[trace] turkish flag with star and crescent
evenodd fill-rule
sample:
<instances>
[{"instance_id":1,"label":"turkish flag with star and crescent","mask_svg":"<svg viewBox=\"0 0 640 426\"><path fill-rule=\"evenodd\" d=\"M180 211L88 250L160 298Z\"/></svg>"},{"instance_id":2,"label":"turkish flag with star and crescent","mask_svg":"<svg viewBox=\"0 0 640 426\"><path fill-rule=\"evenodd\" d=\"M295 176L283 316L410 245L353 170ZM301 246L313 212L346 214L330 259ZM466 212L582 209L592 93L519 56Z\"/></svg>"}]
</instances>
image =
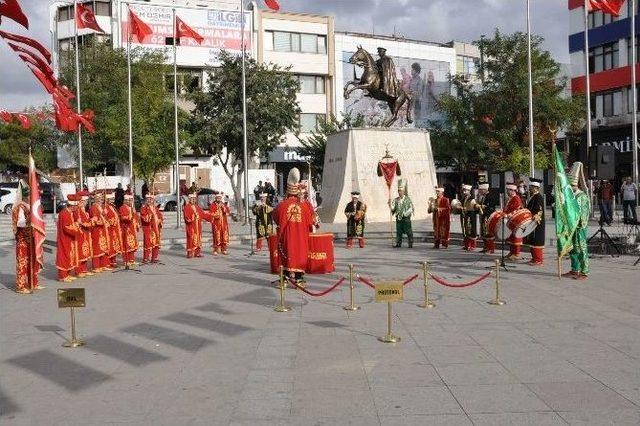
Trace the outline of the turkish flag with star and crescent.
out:
<instances>
[{"instance_id":1,"label":"turkish flag with star and crescent","mask_svg":"<svg viewBox=\"0 0 640 426\"><path fill-rule=\"evenodd\" d=\"M2 16L6 16L8 18L13 20L21 25L27 29L29 28L29 23L27 18L17 0L0 0L0 21Z\"/></svg>"},{"instance_id":2,"label":"turkish flag with star and crescent","mask_svg":"<svg viewBox=\"0 0 640 426\"><path fill-rule=\"evenodd\" d=\"M271 9L275 11L279 11L280 7L278 0L265 0L265 4Z\"/></svg>"},{"instance_id":3,"label":"turkish flag with star and crescent","mask_svg":"<svg viewBox=\"0 0 640 426\"><path fill-rule=\"evenodd\" d=\"M45 241L46 234L45 229L45 222L43 218L43 213L41 203L41 198L39 184L33 157L29 154L29 175L30 197L30 214L31 224L33 231L33 239L35 259L33 272L37 275L43 267L43 260L44 254L43 245Z\"/></svg>"},{"instance_id":4,"label":"turkish flag with star and crescent","mask_svg":"<svg viewBox=\"0 0 640 426\"><path fill-rule=\"evenodd\" d=\"M154 33L150 26L141 19L130 9L129 12L129 35L136 35L139 43L143 43L146 37Z\"/></svg>"},{"instance_id":5,"label":"turkish flag with star and crescent","mask_svg":"<svg viewBox=\"0 0 640 426\"><path fill-rule=\"evenodd\" d=\"M101 28L97 22L96 17L92 10L87 7L82 5L83 4L76 3L75 19L76 25L78 29L92 29L98 32L104 33L105 31Z\"/></svg>"},{"instance_id":6,"label":"turkish flag with star and crescent","mask_svg":"<svg viewBox=\"0 0 640 426\"><path fill-rule=\"evenodd\" d=\"M620 15L620 11L623 5L625 0L589 0L591 10L599 10L606 14L609 14L617 17Z\"/></svg>"},{"instance_id":7,"label":"turkish flag with star and crescent","mask_svg":"<svg viewBox=\"0 0 640 426\"><path fill-rule=\"evenodd\" d=\"M204 37L198 33L190 27L176 15L176 38L182 38L182 37L194 39L199 45L204 41Z\"/></svg>"}]
</instances>

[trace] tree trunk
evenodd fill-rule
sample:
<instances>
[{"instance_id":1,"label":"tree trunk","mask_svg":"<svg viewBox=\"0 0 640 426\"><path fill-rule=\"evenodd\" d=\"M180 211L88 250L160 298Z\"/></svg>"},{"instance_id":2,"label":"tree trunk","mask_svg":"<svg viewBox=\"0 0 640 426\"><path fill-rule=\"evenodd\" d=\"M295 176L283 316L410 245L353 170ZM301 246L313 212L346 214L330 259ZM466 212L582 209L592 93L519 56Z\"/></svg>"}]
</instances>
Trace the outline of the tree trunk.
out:
<instances>
[{"instance_id":1,"label":"tree trunk","mask_svg":"<svg viewBox=\"0 0 640 426\"><path fill-rule=\"evenodd\" d=\"M236 213L238 218L242 218L244 209L241 192L242 173L240 173L240 168L236 166L236 162L232 160L232 165L230 169L228 165L230 159L228 153L227 156L226 161L223 161L221 155L218 155L218 157L225 173L229 179L232 187L234 198L236 205Z\"/></svg>"}]
</instances>

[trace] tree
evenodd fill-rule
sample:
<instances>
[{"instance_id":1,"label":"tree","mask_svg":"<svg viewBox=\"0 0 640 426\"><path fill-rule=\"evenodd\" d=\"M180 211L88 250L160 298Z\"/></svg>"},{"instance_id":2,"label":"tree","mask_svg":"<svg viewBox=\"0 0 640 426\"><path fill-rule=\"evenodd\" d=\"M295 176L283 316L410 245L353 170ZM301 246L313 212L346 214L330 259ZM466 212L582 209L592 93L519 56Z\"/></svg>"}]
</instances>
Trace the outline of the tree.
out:
<instances>
[{"instance_id":1,"label":"tree","mask_svg":"<svg viewBox=\"0 0 640 426\"><path fill-rule=\"evenodd\" d=\"M81 71L80 77L82 109L92 109L96 114L95 120L96 134L83 133L83 164L87 171L100 171L109 164L118 163L129 164L127 61L125 49L113 49L110 44L97 42L81 47L80 55ZM132 49L132 103L133 159L134 174L153 182L154 175L172 164L175 159L173 104L165 89L165 77L172 74L171 67L167 66L164 54L139 48ZM71 53L63 60L62 79L75 92L75 66ZM179 109L180 141L188 141L188 113ZM67 134L65 142L72 154L77 155L76 134Z\"/></svg>"},{"instance_id":2,"label":"tree","mask_svg":"<svg viewBox=\"0 0 640 426\"><path fill-rule=\"evenodd\" d=\"M458 79L452 79L453 87L457 89L460 97L444 96L437 105L444 118L443 122L434 124L434 136L443 136L443 140L434 142L436 158L440 161L462 167L467 171L485 168L527 173L529 169L529 152L527 35L520 32L505 36L496 29L493 38L480 41L486 59L477 71L485 77L479 88L471 88ZM553 131L558 128L574 130L584 125L583 102L579 97L569 98L562 96L567 78L560 76L560 65L541 46L544 38L532 35L532 65L533 75L534 149L536 168L548 168L551 164L551 145L553 141Z\"/></svg>"},{"instance_id":3,"label":"tree","mask_svg":"<svg viewBox=\"0 0 640 426\"><path fill-rule=\"evenodd\" d=\"M241 69L242 58L223 51L220 55L221 66L208 74L208 84L205 91L193 93L192 100L196 104L191 117L193 137L191 146L196 154L214 155L230 180L239 214L243 211L243 201L240 189L244 171L243 156L243 130ZM247 55L246 62L247 117L247 138L248 154L251 159L260 153L267 153L281 143L286 133L299 128L298 119L300 112L297 101L299 86L297 79L285 69L275 65L259 64Z\"/></svg>"},{"instance_id":4,"label":"tree","mask_svg":"<svg viewBox=\"0 0 640 426\"><path fill-rule=\"evenodd\" d=\"M30 129L25 129L15 120L9 124L0 123L0 167L6 170L13 168L22 170L28 168L28 159L29 147L31 147L35 163L39 170L49 172L56 168L57 158L57 141L60 136L52 121L44 118L51 115L51 111L43 108L38 110L32 109L25 111L29 116L31 124Z\"/></svg>"},{"instance_id":5,"label":"tree","mask_svg":"<svg viewBox=\"0 0 640 426\"><path fill-rule=\"evenodd\" d=\"M365 119L363 115L359 114L354 117L349 113L342 115L342 119L339 119L333 114L326 120L319 122L317 128L307 137L298 137L302 147L298 151L301 156L309 158L314 179L314 184L319 183L322 178L325 154L328 137L343 130L352 128L365 127Z\"/></svg>"}]
</instances>

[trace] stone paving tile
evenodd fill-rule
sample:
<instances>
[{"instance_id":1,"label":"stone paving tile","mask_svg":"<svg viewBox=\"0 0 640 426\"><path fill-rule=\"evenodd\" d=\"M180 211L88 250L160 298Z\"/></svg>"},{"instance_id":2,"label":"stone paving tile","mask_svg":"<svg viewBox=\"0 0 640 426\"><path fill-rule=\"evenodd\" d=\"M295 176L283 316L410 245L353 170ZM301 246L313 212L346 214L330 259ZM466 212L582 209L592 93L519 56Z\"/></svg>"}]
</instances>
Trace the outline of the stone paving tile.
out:
<instances>
[{"instance_id":1,"label":"stone paving tile","mask_svg":"<svg viewBox=\"0 0 640 426\"><path fill-rule=\"evenodd\" d=\"M569 412L559 412L558 414L567 422L572 425L589 426L601 426L605 425L618 426L636 426L640 424L640 409L618 409L614 410Z\"/></svg>"},{"instance_id":2,"label":"stone paving tile","mask_svg":"<svg viewBox=\"0 0 640 426\"><path fill-rule=\"evenodd\" d=\"M462 386L450 386L451 391L467 413L486 413L521 412L552 411L548 405L525 386L520 384L504 384L502 385L484 385Z\"/></svg>"},{"instance_id":3,"label":"stone paving tile","mask_svg":"<svg viewBox=\"0 0 640 426\"><path fill-rule=\"evenodd\" d=\"M575 383L540 383L528 385L530 389L556 411L599 411L619 409L626 409L635 408L634 404L617 393L598 382L579 382Z\"/></svg>"},{"instance_id":4,"label":"stone paving tile","mask_svg":"<svg viewBox=\"0 0 640 426\"><path fill-rule=\"evenodd\" d=\"M371 387L400 387L405 386L409 387L430 386L443 386L443 382L432 365L421 363L392 364L383 363L366 369L369 383Z\"/></svg>"},{"instance_id":5,"label":"stone paving tile","mask_svg":"<svg viewBox=\"0 0 640 426\"><path fill-rule=\"evenodd\" d=\"M291 414L291 398L270 398L249 400L249 399L240 400L237 408L233 415L233 418L238 419L255 419L268 420L287 419Z\"/></svg>"},{"instance_id":6,"label":"stone paving tile","mask_svg":"<svg viewBox=\"0 0 640 426\"><path fill-rule=\"evenodd\" d=\"M521 383L518 379L501 365L497 363L470 363L468 364L454 364L440 365L436 367L437 372L442 378L447 385L470 385Z\"/></svg>"},{"instance_id":7,"label":"stone paving tile","mask_svg":"<svg viewBox=\"0 0 640 426\"><path fill-rule=\"evenodd\" d=\"M461 408L447 388L442 387L378 387L372 390L375 401L375 406L379 413L390 416L396 415L401 416L447 414L462 414Z\"/></svg>"},{"instance_id":8,"label":"stone paving tile","mask_svg":"<svg viewBox=\"0 0 640 426\"><path fill-rule=\"evenodd\" d=\"M557 360L558 361L538 362L527 362L511 361L502 363L503 366L523 383L539 383L562 382L588 382L593 381L593 378L567 361Z\"/></svg>"},{"instance_id":9,"label":"stone paving tile","mask_svg":"<svg viewBox=\"0 0 640 426\"><path fill-rule=\"evenodd\" d=\"M504 426L519 425L526 426L543 426L566 425L566 423L560 415L550 412L532 412L530 413L510 413L488 414L474 414L470 415L471 420L475 426Z\"/></svg>"},{"instance_id":10,"label":"stone paving tile","mask_svg":"<svg viewBox=\"0 0 640 426\"><path fill-rule=\"evenodd\" d=\"M426 415L404 416L383 416L380 418L382 426L422 426L426 425L447 426L469 426L473 424L466 415L442 414L444 415Z\"/></svg>"},{"instance_id":11,"label":"stone paving tile","mask_svg":"<svg viewBox=\"0 0 640 426\"><path fill-rule=\"evenodd\" d=\"M306 389L304 390L296 390L293 397L291 414L293 418L304 417L330 417L335 418L366 417L375 412L376 410L373 399L369 393L365 392L358 393L354 392L347 394L333 390L317 389Z\"/></svg>"},{"instance_id":12,"label":"stone paving tile","mask_svg":"<svg viewBox=\"0 0 640 426\"><path fill-rule=\"evenodd\" d=\"M427 346L423 348L428 360L435 365L460 364L492 363L496 361L490 354L481 347L477 346Z\"/></svg>"}]
</instances>

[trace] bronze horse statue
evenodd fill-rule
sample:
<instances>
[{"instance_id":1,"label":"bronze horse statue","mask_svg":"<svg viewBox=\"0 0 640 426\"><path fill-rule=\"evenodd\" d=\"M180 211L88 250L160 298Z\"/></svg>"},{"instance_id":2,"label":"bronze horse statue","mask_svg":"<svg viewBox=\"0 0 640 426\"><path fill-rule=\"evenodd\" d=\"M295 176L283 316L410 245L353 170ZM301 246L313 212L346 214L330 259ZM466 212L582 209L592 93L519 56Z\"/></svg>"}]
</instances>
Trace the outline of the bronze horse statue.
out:
<instances>
[{"instance_id":1,"label":"bronze horse statue","mask_svg":"<svg viewBox=\"0 0 640 426\"><path fill-rule=\"evenodd\" d=\"M353 91L360 89L368 92L368 96L387 103L392 115L383 122L383 127L389 127L397 120L400 109L407 103L407 114L406 118L408 123L412 123L413 119L411 113L413 101L411 95L400 87L398 96L390 95L381 89L383 85L381 73L372 55L361 46L358 46L357 51L349 58L349 63L363 67L364 71L360 79L355 78L354 80L347 83L344 88L344 97L346 100Z\"/></svg>"}]
</instances>

